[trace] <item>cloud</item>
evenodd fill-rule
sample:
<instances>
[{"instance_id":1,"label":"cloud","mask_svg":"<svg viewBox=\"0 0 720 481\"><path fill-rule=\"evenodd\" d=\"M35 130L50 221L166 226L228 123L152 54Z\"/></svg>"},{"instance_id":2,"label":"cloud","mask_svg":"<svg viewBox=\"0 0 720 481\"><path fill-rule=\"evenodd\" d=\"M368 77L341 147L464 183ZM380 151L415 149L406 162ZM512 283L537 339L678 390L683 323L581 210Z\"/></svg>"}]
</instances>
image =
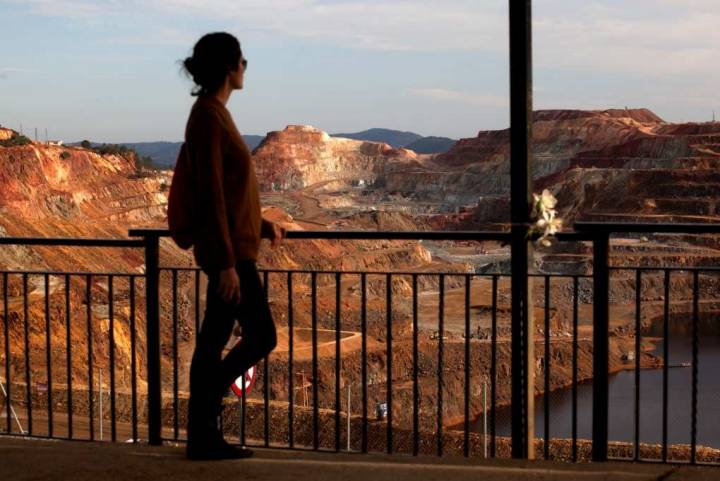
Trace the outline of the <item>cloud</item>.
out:
<instances>
[{"instance_id":1,"label":"cloud","mask_svg":"<svg viewBox=\"0 0 720 481\"><path fill-rule=\"evenodd\" d=\"M613 75L618 73L649 77L660 77L670 75L692 75L716 72L716 62L720 55L720 32L716 27L720 19L720 3L688 0L636 0L626 8L612 8L612 2L561 2L557 0L547 0L535 15L535 67L601 72Z\"/></svg>"},{"instance_id":2,"label":"cloud","mask_svg":"<svg viewBox=\"0 0 720 481\"><path fill-rule=\"evenodd\" d=\"M38 73L37 71L29 69L21 68L7 67L5 68L0 68L0 79L6 79L10 77L9 73L10 74L21 73Z\"/></svg>"},{"instance_id":3,"label":"cloud","mask_svg":"<svg viewBox=\"0 0 720 481\"><path fill-rule=\"evenodd\" d=\"M106 18L111 15L118 25L117 40L132 44L187 45L195 37L186 29L177 26L186 20L231 26L234 31L259 33L286 39L301 39L325 45L359 50L424 52L439 51L493 52L503 56L507 55L508 33L507 3L500 1L452 0L335 0L102 0L8 0L32 14L73 18L78 20ZM586 71L616 71L651 76L712 72L720 55L720 3L716 0L634 0L628 3L615 0L591 0L580 2L561 0L545 0L533 3L535 62L537 67ZM154 19L147 31L133 30L139 12Z\"/></svg>"},{"instance_id":4,"label":"cloud","mask_svg":"<svg viewBox=\"0 0 720 481\"><path fill-rule=\"evenodd\" d=\"M33 15L78 19L95 19L109 14L122 12L123 6L123 2L116 0L107 0L103 1L91 0L5 0L6 2L17 4L25 8L27 12Z\"/></svg>"},{"instance_id":5,"label":"cloud","mask_svg":"<svg viewBox=\"0 0 720 481\"><path fill-rule=\"evenodd\" d=\"M505 96L484 95L439 88L422 88L418 89L412 89L407 92L411 95L430 99L438 101L462 103L475 106L506 108L509 106L509 98Z\"/></svg>"},{"instance_id":6,"label":"cloud","mask_svg":"<svg viewBox=\"0 0 720 481\"><path fill-rule=\"evenodd\" d=\"M253 36L256 43L271 38L282 42L319 46L378 52L407 52L413 55L429 52L483 54L477 66L494 74L507 67L508 35L507 2L492 0L79 0L4 0L13 2L17 11L67 18L69 24L111 19L117 28L101 31L105 39L112 43L155 46L164 45L182 46L186 51L197 38L197 28L219 28ZM534 64L538 79L548 76L542 97L557 97L564 104L579 98L591 104L623 102L623 96L641 97L643 102L659 101L702 105L715 98L720 75L717 65L720 53L720 0L593 0L570 2L566 0L542 0L533 3L534 35ZM445 89L421 88L411 92L415 96L441 101L486 106L505 106L507 101L496 97ZM579 83L600 91L579 90ZM597 102L586 100L598 95ZM692 92L693 98L683 98Z\"/></svg>"},{"instance_id":7,"label":"cloud","mask_svg":"<svg viewBox=\"0 0 720 481\"><path fill-rule=\"evenodd\" d=\"M439 0L351 1L333 2L314 0L250 0L242 2L231 0L148 0L150 5L158 11L178 13L231 23L243 28L275 35L312 40L330 45L358 49L398 51L502 50L507 42L507 34L504 19L506 15L504 7L479 6L470 0L443 1Z\"/></svg>"},{"instance_id":8,"label":"cloud","mask_svg":"<svg viewBox=\"0 0 720 481\"><path fill-rule=\"evenodd\" d=\"M475 51L505 51L507 42L507 15L503 3L478 5L470 0L398 0L394 1L356 0L330 2L326 0L248 0L240 2L233 0L130 0L123 1L74 0L9 0L30 14L84 20L99 19L111 15L116 18L127 17L127 24L132 25L129 12L158 15L157 28L165 28L165 32L147 32L151 43L179 43L184 40L181 29L174 27L174 19L199 19L233 26L233 30L260 32L268 35L308 40L329 45L355 49L394 51L443 51L452 50ZM129 43L140 43L144 35L128 37Z\"/></svg>"}]
</instances>

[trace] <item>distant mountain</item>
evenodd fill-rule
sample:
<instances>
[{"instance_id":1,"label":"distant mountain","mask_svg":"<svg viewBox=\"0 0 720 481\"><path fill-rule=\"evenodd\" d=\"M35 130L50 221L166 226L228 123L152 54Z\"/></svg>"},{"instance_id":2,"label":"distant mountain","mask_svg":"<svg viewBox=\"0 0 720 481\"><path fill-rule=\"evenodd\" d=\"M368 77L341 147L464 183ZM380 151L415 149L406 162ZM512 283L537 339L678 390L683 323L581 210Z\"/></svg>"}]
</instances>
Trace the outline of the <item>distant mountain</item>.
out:
<instances>
[{"instance_id":1,"label":"distant mountain","mask_svg":"<svg viewBox=\"0 0 720 481\"><path fill-rule=\"evenodd\" d=\"M154 166L163 169L169 169L173 168L182 142L177 142L158 141L156 142L150 142L128 143L121 144L133 149L141 156L147 156L151 158Z\"/></svg>"},{"instance_id":2,"label":"distant mountain","mask_svg":"<svg viewBox=\"0 0 720 481\"><path fill-rule=\"evenodd\" d=\"M407 132L389 129L379 128L372 128L361 132L353 133L341 133L331 134L331 136L336 137L348 138L358 140L380 142L386 143L396 148L405 146L423 138L422 136L412 132Z\"/></svg>"},{"instance_id":3,"label":"distant mountain","mask_svg":"<svg viewBox=\"0 0 720 481\"><path fill-rule=\"evenodd\" d=\"M260 143L264 140L265 136L257 135L244 135L243 137L248 147L251 152L260 145Z\"/></svg>"},{"instance_id":4,"label":"distant mountain","mask_svg":"<svg viewBox=\"0 0 720 481\"><path fill-rule=\"evenodd\" d=\"M404 147L418 153L424 154L445 153L456 143L455 139L443 137L429 136L417 140L405 146Z\"/></svg>"},{"instance_id":5,"label":"distant mountain","mask_svg":"<svg viewBox=\"0 0 720 481\"><path fill-rule=\"evenodd\" d=\"M454 139L433 136L425 137L415 133L381 128L372 128L361 132L353 133L342 133L330 134L334 137L340 137L366 141L381 142L388 144L396 148L401 147L410 149L418 153L430 154L431 153L446 153L455 142Z\"/></svg>"},{"instance_id":6,"label":"distant mountain","mask_svg":"<svg viewBox=\"0 0 720 481\"><path fill-rule=\"evenodd\" d=\"M118 144L134 149L140 156L146 156L151 158L154 166L161 169L173 169L182 142L155 141L155 142L122 143ZM243 137L249 148L252 151L260 144L264 137L259 135L244 135ZM91 142L94 147L100 143ZM71 145L80 145L78 142Z\"/></svg>"}]
</instances>

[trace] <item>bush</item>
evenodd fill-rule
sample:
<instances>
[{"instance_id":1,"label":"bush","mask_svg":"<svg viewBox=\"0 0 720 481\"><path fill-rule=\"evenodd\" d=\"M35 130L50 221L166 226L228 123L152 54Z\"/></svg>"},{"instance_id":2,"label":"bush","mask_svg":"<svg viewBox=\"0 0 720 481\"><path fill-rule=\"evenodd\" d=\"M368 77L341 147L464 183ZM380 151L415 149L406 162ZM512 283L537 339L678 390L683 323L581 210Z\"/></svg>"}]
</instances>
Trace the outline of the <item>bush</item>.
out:
<instances>
[{"instance_id":1,"label":"bush","mask_svg":"<svg viewBox=\"0 0 720 481\"><path fill-rule=\"evenodd\" d=\"M71 154L67 151L62 151L59 156L61 158L59 159L65 160L71 157Z\"/></svg>"},{"instance_id":2,"label":"bush","mask_svg":"<svg viewBox=\"0 0 720 481\"><path fill-rule=\"evenodd\" d=\"M0 140L0 146L7 147L27 145L33 142L27 137L18 133L14 133L10 139Z\"/></svg>"},{"instance_id":3,"label":"bush","mask_svg":"<svg viewBox=\"0 0 720 481\"><path fill-rule=\"evenodd\" d=\"M127 158L129 154L133 154L134 150L127 147L123 145L113 144L103 144L96 146L93 150L102 155L120 155Z\"/></svg>"},{"instance_id":4,"label":"bush","mask_svg":"<svg viewBox=\"0 0 720 481\"><path fill-rule=\"evenodd\" d=\"M81 147L87 149L91 149L92 147L91 143L87 140L83 140L80 144Z\"/></svg>"}]
</instances>

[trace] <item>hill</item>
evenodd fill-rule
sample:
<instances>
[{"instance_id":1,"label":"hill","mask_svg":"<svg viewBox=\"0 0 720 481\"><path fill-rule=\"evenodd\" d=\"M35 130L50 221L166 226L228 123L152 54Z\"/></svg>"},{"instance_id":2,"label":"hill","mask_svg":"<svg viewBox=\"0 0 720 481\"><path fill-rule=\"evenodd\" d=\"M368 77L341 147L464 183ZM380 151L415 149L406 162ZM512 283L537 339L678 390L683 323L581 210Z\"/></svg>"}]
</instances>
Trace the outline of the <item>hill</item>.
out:
<instances>
[{"instance_id":1,"label":"hill","mask_svg":"<svg viewBox=\"0 0 720 481\"><path fill-rule=\"evenodd\" d=\"M134 149L141 157L151 157L153 166L159 169L173 169L182 142L156 141L150 142L127 142L118 144ZM265 136L255 135L245 135L243 136L250 150L254 150L262 141ZM70 145L79 145L78 141ZM92 143L93 147L100 144Z\"/></svg>"},{"instance_id":2,"label":"hill","mask_svg":"<svg viewBox=\"0 0 720 481\"><path fill-rule=\"evenodd\" d=\"M338 137L366 141L385 143L395 148L404 147L409 144L424 138L421 135L411 132L380 128L372 128L367 130L355 133L341 133L331 134L332 137Z\"/></svg>"},{"instance_id":3,"label":"hill","mask_svg":"<svg viewBox=\"0 0 720 481\"><path fill-rule=\"evenodd\" d=\"M406 148L412 150L417 153L424 154L432 154L445 153L455 144L456 140L454 139L444 137L428 136L429 137L424 137L404 146Z\"/></svg>"}]
</instances>

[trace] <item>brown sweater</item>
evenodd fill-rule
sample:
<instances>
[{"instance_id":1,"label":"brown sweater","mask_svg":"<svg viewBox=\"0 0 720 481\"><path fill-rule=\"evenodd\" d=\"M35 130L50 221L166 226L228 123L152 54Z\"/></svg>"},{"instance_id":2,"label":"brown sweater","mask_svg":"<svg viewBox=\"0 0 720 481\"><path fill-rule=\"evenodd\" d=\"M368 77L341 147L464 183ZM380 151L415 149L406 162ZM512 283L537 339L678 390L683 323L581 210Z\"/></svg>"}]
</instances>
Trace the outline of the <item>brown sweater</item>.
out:
<instances>
[{"instance_id":1,"label":"brown sweater","mask_svg":"<svg viewBox=\"0 0 720 481\"><path fill-rule=\"evenodd\" d=\"M229 112L221 102L213 97L200 96L193 106L186 127L185 139L190 163L195 174L195 192L186 194L194 197L196 206L193 250L196 262L206 272L216 272L234 266L239 260L256 260L258 253L263 225L257 179L249 150L233 121Z\"/></svg>"}]
</instances>

